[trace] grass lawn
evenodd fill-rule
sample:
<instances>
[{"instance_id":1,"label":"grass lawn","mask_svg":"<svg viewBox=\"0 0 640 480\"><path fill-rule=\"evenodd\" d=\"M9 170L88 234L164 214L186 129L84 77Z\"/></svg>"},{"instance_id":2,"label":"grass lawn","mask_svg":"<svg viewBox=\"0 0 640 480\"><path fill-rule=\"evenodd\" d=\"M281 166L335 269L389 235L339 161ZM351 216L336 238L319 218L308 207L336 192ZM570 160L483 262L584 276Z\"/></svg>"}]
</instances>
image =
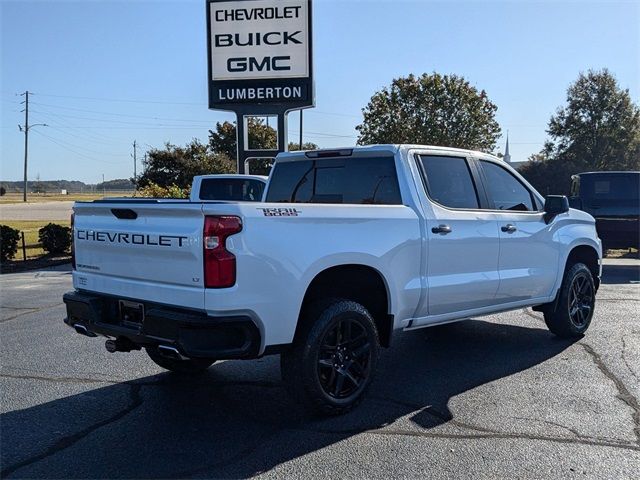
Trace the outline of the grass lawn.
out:
<instances>
[{"instance_id":1,"label":"grass lawn","mask_svg":"<svg viewBox=\"0 0 640 480\"><path fill-rule=\"evenodd\" d=\"M66 226L70 226L70 222L60 221L51 221L53 222L39 220L31 221L16 221L2 220L1 223L24 232L25 236L26 250L27 258L31 258L38 257L45 254L44 250L38 245L39 241L38 236L38 230L49 223L53 223ZM21 239L18 242L18 250L13 260L22 260L23 256Z\"/></svg>"},{"instance_id":2,"label":"grass lawn","mask_svg":"<svg viewBox=\"0 0 640 480\"><path fill-rule=\"evenodd\" d=\"M38 203L56 201L90 201L103 198L104 197L127 197L132 196L131 192L107 192L106 195L100 193L80 194L71 194L67 195L55 194L28 194L28 203ZM15 203L23 203L23 197L21 193L8 193L0 198L0 203L6 204Z\"/></svg>"}]
</instances>

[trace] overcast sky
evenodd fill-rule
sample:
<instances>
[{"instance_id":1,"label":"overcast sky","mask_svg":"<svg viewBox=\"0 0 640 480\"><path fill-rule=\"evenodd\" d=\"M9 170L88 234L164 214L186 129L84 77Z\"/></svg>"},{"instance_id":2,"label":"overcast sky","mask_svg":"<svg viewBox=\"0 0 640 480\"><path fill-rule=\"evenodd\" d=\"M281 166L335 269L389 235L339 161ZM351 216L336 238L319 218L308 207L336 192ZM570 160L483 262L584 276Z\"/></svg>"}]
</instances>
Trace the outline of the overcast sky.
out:
<instances>
[{"instance_id":1,"label":"overcast sky","mask_svg":"<svg viewBox=\"0 0 640 480\"><path fill-rule=\"evenodd\" d=\"M22 179L24 137L16 126L25 120L17 93L32 90L30 123L47 123L50 127L34 127L30 139L29 179L76 179L92 183L105 179L126 178L133 175L132 142L138 140L140 157L146 149L170 142L180 145L196 137L206 142L207 132L217 121L233 120L232 114L207 110L205 15L204 1L16 1L0 0L1 69L0 180ZM523 161L543 145L548 118L565 100L567 86L586 69L608 67L637 103L640 96L640 2L474 2L314 1L314 63L316 75L316 108L305 112L305 139L325 147L353 145L356 140L355 126L361 121L360 111L374 92L396 77L433 71L462 75L479 89L484 89L498 107L497 118L505 134L509 129L512 161ZM290 115L290 137L298 139L298 113Z\"/></svg>"}]
</instances>

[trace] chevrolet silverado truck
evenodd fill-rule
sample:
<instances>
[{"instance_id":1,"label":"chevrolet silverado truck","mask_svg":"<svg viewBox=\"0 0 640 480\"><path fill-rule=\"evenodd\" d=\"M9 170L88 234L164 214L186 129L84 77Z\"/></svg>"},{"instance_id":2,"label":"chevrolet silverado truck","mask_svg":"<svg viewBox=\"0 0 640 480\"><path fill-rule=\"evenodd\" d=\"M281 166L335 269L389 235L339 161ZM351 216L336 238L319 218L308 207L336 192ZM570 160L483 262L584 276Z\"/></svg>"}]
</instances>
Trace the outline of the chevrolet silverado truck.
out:
<instances>
[{"instance_id":1,"label":"chevrolet silverado truck","mask_svg":"<svg viewBox=\"0 0 640 480\"><path fill-rule=\"evenodd\" d=\"M500 159L476 151L416 145L382 145L278 154L262 202L221 202L198 197L183 201L133 200L79 202L74 205L74 291L66 294L67 324L86 337L104 336L110 353L144 349L153 362L173 372L197 373L224 359L250 359L280 353L282 376L293 395L313 410L329 415L347 411L361 400L374 375L380 347L389 347L394 330L413 330L524 307L543 312L548 329L559 337L579 337L586 332L592 319L601 272L601 247L591 215L569 208L567 197L550 196L545 199L523 178Z\"/></svg>"}]
</instances>

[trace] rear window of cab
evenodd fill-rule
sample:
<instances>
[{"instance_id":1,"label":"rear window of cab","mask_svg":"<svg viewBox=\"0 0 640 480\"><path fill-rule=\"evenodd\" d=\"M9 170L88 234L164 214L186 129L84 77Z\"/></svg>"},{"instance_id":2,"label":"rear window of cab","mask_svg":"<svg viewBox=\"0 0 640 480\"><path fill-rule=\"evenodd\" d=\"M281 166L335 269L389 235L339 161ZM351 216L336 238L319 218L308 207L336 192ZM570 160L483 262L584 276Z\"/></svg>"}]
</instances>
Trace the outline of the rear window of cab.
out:
<instances>
[{"instance_id":1,"label":"rear window of cab","mask_svg":"<svg viewBox=\"0 0 640 480\"><path fill-rule=\"evenodd\" d=\"M283 203L367 204L384 205L402 205L395 164L394 156L374 157L325 158L284 162L277 163L272 174L266 200L268 202Z\"/></svg>"}]
</instances>

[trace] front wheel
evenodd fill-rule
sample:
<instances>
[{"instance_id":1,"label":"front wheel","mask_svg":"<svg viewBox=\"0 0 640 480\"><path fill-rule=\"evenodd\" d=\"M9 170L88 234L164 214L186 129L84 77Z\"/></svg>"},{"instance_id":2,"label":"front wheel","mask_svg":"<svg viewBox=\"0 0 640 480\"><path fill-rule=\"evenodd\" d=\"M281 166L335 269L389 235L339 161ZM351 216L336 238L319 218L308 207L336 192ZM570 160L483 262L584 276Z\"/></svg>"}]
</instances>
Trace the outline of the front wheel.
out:
<instances>
[{"instance_id":1,"label":"front wheel","mask_svg":"<svg viewBox=\"0 0 640 480\"><path fill-rule=\"evenodd\" d=\"M561 338L579 338L587 331L593 316L595 304L595 286L592 274L588 267L582 263L575 263L566 270L555 309L544 312L545 322L550 331Z\"/></svg>"},{"instance_id":2,"label":"front wheel","mask_svg":"<svg viewBox=\"0 0 640 480\"><path fill-rule=\"evenodd\" d=\"M378 336L374 321L369 312L361 304L348 300L336 299L318 303L309 308L302 319L301 330L291 349L281 355L281 367L283 379L294 397L314 412L326 415L335 415L347 412L360 402L371 382L377 361L379 346Z\"/></svg>"},{"instance_id":3,"label":"front wheel","mask_svg":"<svg viewBox=\"0 0 640 480\"><path fill-rule=\"evenodd\" d=\"M159 352L157 348L153 347L146 347L145 349L151 360L159 366L165 369L176 373L187 374L195 374L203 372L211 366L216 360L204 359L196 359L192 358L188 359L176 359L168 357Z\"/></svg>"}]
</instances>

